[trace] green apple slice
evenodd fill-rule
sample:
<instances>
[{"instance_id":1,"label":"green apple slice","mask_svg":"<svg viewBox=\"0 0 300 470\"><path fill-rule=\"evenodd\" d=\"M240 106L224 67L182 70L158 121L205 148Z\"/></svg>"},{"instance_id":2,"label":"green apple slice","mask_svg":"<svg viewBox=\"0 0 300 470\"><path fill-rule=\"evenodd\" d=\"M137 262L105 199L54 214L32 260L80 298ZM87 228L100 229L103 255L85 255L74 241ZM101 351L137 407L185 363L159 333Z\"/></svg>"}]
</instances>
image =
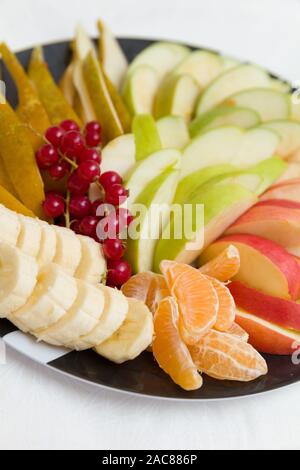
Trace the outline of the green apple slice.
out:
<instances>
[{"instance_id":1,"label":"green apple slice","mask_svg":"<svg viewBox=\"0 0 300 470\"><path fill-rule=\"evenodd\" d=\"M135 145L135 140L133 134L125 134L111 141L103 148L102 153L101 172L103 173L107 171L115 171L119 173L122 178L126 178L129 172L133 168L136 163L135 154L136 150Z\"/></svg>"},{"instance_id":2,"label":"green apple slice","mask_svg":"<svg viewBox=\"0 0 300 470\"><path fill-rule=\"evenodd\" d=\"M251 88L253 89L244 90L232 95L225 100L224 104L231 106L244 107L257 112L262 122L280 119L287 119L290 113L290 107L289 96L285 93L272 89L262 88Z\"/></svg>"},{"instance_id":3,"label":"green apple slice","mask_svg":"<svg viewBox=\"0 0 300 470\"><path fill-rule=\"evenodd\" d=\"M250 64L244 64L230 69L226 71L214 80L206 89L200 98L197 108L196 114L199 115L213 108L224 101L228 97L238 92L246 89L258 87L263 88L270 88L270 78L267 72L257 66Z\"/></svg>"},{"instance_id":4,"label":"green apple slice","mask_svg":"<svg viewBox=\"0 0 300 470\"><path fill-rule=\"evenodd\" d=\"M222 58L223 67L223 71L229 70L233 68L239 66L237 65L241 65L241 62L236 59L233 58L229 56L221 56Z\"/></svg>"},{"instance_id":5,"label":"green apple slice","mask_svg":"<svg viewBox=\"0 0 300 470\"><path fill-rule=\"evenodd\" d=\"M226 125L237 126L245 129L258 126L260 123L259 115L253 110L241 107L236 107L220 106L204 114L197 117L190 123L189 130L192 138L205 131Z\"/></svg>"},{"instance_id":6,"label":"green apple slice","mask_svg":"<svg viewBox=\"0 0 300 470\"><path fill-rule=\"evenodd\" d=\"M240 168L248 167L268 158L274 155L279 142L279 137L275 132L268 129L264 129L256 128L248 130L244 130L240 128L231 126L226 126L207 131L195 138L191 142L185 149L183 153L182 164L181 179L203 168L214 165L225 164L231 164Z\"/></svg>"},{"instance_id":7,"label":"green apple slice","mask_svg":"<svg viewBox=\"0 0 300 470\"><path fill-rule=\"evenodd\" d=\"M180 165L181 159L181 153L175 149L167 149L158 151L137 163L130 173L126 182L126 186L129 190L129 196L126 202L129 208L133 204L138 196L151 181L167 169L176 165Z\"/></svg>"},{"instance_id":8,"label":"green apple slice","mask_svg":"<svg viewBox=\"0 0 300 470\"><path fill-rule=\"evenodd\" d=\"M167 116L160 119L156 122L157 129L160 137L161 143L163 148L173 148L181 150L183 148L188 144L190 139L188 129L185 121L182 117L178 116Z\"/></svg>"},{"instance_id":9,"label":"green apple slice","mask_svg":"<svg viewBox=\"0 0 300 470\"><path fill-rule=\"evenodd\" d=\"M162 146L156 124L151 114L139 114L133 119L132 126L135 142L136 151L135 158L137 162L162 149Z\"/></svg>"},{"instance_id":10,"label":"green apple slice","mask_svg":"<svg viewBox=\"0 0 300 470\"><path fill-rule=\"evenodd\" d=\"M242 214L256 202L257 198L252 192L237 184L232 183L224 184L217 183L213 185L206 185L198 190L192 199L187 202L192 209L188 213L182 212L171 211L171 217L170 222L163 231L161 238L157 244L154 256L154 270L158 272L160 263L163 259L168 259L190 264L195 261L203 249L215 240ZM178 231L174 228L178 225L190 227L190 231L186 230L182 237L171 236ZM201 216L204 210L204 222ZM200 234L204 231L203 238Z\"/></svg>"},{"instance_id":11,"label":"green apple slice","mask_svg":"<svg viewBox=\"0 0 300 470\"><path fill-rule=\"evenodd\" d=\"M299 92L297 92L296 96L290 95L291 113L291 119L296 121L299 122L300 120L300 101Z\"/></svg>"},{"instance_id":12,"label":"green apple slice","mask_svg":"<svg viewBox=\"0 0 300 470\"><path fill-rule=\"evenodd\" d=\"M159 78L157 73L153 67L146 65L140 65L133 70L127 77L125 83L122 94L125 102L132 115L139 114L151 114L152 112L154 99L159 83Z\"/></svg>"},{"instance_id":13,"label":"green apple slice","mask_svg":"<svg viewBox=\"0 0 300 470\"><path fill-rule=\"evenodd\" d=\"M189 121L193 113L196 101L199 95L199 87L196 81L189 75L169 75L163 82L158 90L154 103L154 115L156 119L169 115L175 115L183 117L187 121Z\"/></svg>"},{"instance_id":14,"label":"green apple slice","mask_svg":"<svg viewBox=\"0 0 300 470\"><path fill-rule=\"evenodd\" d=\"M97 24L99 33L99 56L104 70L110 80L117 89L120 90L122 84L127 71L128 65L126 57L117 40L111 32L103 21L99 20Z\"/></svg>"},{"instance_id":15,"label":"green apple slice","mask_svg":"<svg viewBox=\"0 0 300 470\"><path fill-rule=\"evenodd\" d=\"M271 85L272 89L285 93L290 93L291 89L291 85L288 83L279 79L271 78Z\"/></svg>"},{"instance_id":16,"label":"green apple slice","mask_svg":"<svg viewBox=\"0 0 300 470\"><path fill-rule=\"evenodd\" d=\"M287 120L277 120L275 121L267 122L263 124L262 128L264 128L272 130L279 134L280 138L280 141L275 152L283 158L288 158L300 148L300 122L298 122Z\"/></svg>"},{"instance_id":17,"label":"green apple slice","mask_svg":"<svg viewBox=\"0 0 300 470\"><path fill-rule=\"evenodd\" d=\"M198 50L191 53L177 66L173 72L173 74L178 75L188 75L192 77L196 82L201 89L205 88L205 87L223 71L223 63L222 58L218 55L214 53L207 51L202 50Z\"/></svg>"},{"instance_id":18,"label":"green apple slice","mask_svg":"<svg viewBox=\"0 0 300 470\"><path fill-rule=\"evenodd\" d=\"M179 171L171 168L165 171L149 183L140 194L135 201L134 208L138 204L143 205L144 210L138 221L138 227L139 235L137 239L129 238L127 245L127 257L130 262L134 272L143 272L152 270L154 253L155 247L160 237L161 233L169 218L170 208L174 195L178 181Z\"/></svg>"}]
</instances>

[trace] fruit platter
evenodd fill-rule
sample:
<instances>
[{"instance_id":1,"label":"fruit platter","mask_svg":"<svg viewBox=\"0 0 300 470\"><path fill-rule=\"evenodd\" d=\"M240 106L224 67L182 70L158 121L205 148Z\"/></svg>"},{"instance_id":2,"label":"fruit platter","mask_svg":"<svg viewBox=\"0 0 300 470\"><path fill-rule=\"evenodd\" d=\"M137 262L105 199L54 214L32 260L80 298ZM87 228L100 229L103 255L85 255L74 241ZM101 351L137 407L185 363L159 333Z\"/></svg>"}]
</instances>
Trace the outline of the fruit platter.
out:
<instances>
[{"instance_id":1,"label":"fruit platter","mask_svg":"<svg viewBox=\"0 0 300 470\"><path fill-rule=\"evenodd\" d=\"M169 399L201 400L223 399L257 394L289 385L300 380L300 106L291 85L258 65L239 61L225 54L172 42L116 38L101 19L98 24L99 37L91 40L82 26L77 26L72 40L14 53L4 41L0 43L1 75L0 114L0 336L6 345L57 371L98 386L141 395Z\"/></svg>"}]
</instances>

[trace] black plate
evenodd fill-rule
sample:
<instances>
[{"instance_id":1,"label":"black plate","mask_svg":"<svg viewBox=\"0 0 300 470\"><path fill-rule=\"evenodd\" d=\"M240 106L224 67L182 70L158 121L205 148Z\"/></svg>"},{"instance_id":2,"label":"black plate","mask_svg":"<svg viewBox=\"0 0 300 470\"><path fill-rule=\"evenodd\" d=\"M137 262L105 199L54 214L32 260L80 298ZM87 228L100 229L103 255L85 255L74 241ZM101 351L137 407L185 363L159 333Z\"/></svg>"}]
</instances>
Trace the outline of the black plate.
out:
<instances>
[{"instance_id":1,"label":"black plate","mask_svg":"<svg viewBox=\"0 0 300 470\"><path fill-rule=\"evenodd\" d=\"M16 328L6 320L0 320L0 336L4 337L5 342L20 352L35 360L73 377L102 387L106 387L130 393L168 399L205 400L233 398L251 395L269 391L292 384L300 380L300 367L293 364L290 357L265 355L269 369L268 375L250 383L243 383L223 381L218 381L205 377L204 384L200 390L192 392L186 392L178 387L158 368L151 353L145 352L137 359L121 365L116 365L102 358L91 350L82 352L70 352L58 349L56 355L56 350L41 343L36 345L33 340L22 333L16 332ZM54 76L58 80L64 71L70 59L69 41L46 45L44 48L46 59ZM154 41L127 38L119 40L130 62L141 50ZM15 106L17 99L16 90L4 67L2 76L7 86L6 95L9 102ZM26 67L31 50L27 50L16 54ZM49 359L58 356L53 361Z\"/></svg>"}]
</instances>

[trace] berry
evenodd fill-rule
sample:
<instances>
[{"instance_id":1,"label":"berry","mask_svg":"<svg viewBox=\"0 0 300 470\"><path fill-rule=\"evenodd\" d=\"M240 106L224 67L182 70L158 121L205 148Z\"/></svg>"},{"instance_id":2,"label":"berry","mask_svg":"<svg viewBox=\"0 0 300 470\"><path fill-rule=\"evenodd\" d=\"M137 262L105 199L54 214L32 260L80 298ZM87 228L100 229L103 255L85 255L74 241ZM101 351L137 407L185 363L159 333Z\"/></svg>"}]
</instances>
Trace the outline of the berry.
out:
<instances>
[{"instance_id":1,"label":"berry","mask_svg":"<svg viewBox=\"0 0 300 470\"><path fill-rule=\"evenodd\" d=\"M70 166L67 162L62 160L49 168L48 172L50 176L53 180L60 180L65 177L65 176L70 170Z\"/></svg>"},{"instance_id":2,"label":"berry","mask_svg":"<svg viewBox=\"0 0 300 470\"><path fill-rule=\"evenodd\" d=\"M83 139L81 135L78 131L73 130L66 133L64 135L61 141L60 149L63 154L71 158L72 158L76 159L84 149L84 143Z\"/></svg>"},{"instance_id":3,"label":"berry","mask_svg":"<svg viewBox=\"0 0 300 470\"><path fill-rule=\"evenodd\" d=\"M96 229L99 222L98 218L94 216L86 216L88 217L84 217L80 223L80 232L84 235L94 238L96 238Z\"/></svg>"},{"instance_id":4,"label":"berry","mask_svg":"<svg viewBox=\"0 0 300 470\"><path fill-rule=\"evenodd\" d=\"M71 230L72 230L77 234L81 234L80 225L81 221L79 220L73 220L70 225Z\"/></svg>"},{"instance_id":5,"label":"berry","mask_svg":"<svg viewBox=\"0 0 300 470\"><path fill-rule=\"evenodd\" d=\"M92 203L91 214L95 216L101 217L104 217L105 212L105 204L103 204L103 200L99 199L97 199ZM104 206L103 211L101 211L99 210L100 215L98 216L97 214L98 208L102 205Z\"/></svg>"},{"instance_id":6,"label":"berry","mask_svg":"<svg viewBox=\"0 0 300 470\"><path fill-rule=\"evenodd\" d=\"M101 126L99 122L97 121L91 121L87 123L85 127L85 134L91 132L96 132L101 133Z\"/></svg>"},{"instance_id":7,"label":"berry","mask_svg":"<svg viewBox=\"0 0 300 470\"><path fill-rule=\"evenodd\" d=\"M115 239L106 239L103 243L103 251L106 258L113 260L118 260L122 258L124 254L125 250L121 240L117 238Z\"/></svg>"},{"instance_id":8,"label":"berry","mask_svg":"<svg viewBox=\"0 0 300 470\"><path fill-rule=\"evenodd\" d=\"M132 272L131 268L128 262L124 260L109 260L108 265L107 285L111 286L112 287L121 287L124 283L128 281L131 276Z\"/></svg>"},{"instance_id":9,"label":"berry","mask_svg":"<svg viewBox=\"0 0 300 470\"><path fill-rule=\"evenodd\" d=\"M80 131L80 129L76 122L72 120L65 120L61 122L59 126L61 128L66 132L73 131Z\"/></svg>"},{"instance_id":10,"label":"berry","mask_svg":"<svg viewBox=\"0 0 300 470\"><path fill-rule=\"evenodd\" d=\"M108 238L115 238L122 232L126 229L127 225L124 220L118 217L116 211L113 211L107 215L103 218L99 224L97 231L98 240L102 241Z\"/></svg>"},{"instance_id":11,"label":"berry","mask_svg":"<svg viewBox=\"0 0 300 470\"><path fill-rule=\"evenodd\" d=\"M105 199L107 203L117 206L125 202L129 194L129 191L120 184L115 184L109 188L106 189L106 195Z\"/></svg>"},{"instance_id":12,"label":"berry","mask_svg":"<svg viewBox=\"0 0 300 470\"><path fill-rule=\"evenodd\" d=\"M46 197L45 201L43 203L43 209L46 216L50 218L54 218L59 217L64 214L65 208L65 203L62 197L54 195L55 194L48 194Z\"/></svg>"},{"instance_id":13,"label":"berry","mask_svg":"<svg viewBox=\"0 0 300 470\"><path fill-rule=\"evenodd\" d=\"M75 218L79 218L81 219L84 217L88 216L90 213L91 207L91 203L88 197L87 196L75 195L77 196L73 196L70 198L69 207L70 215Z\"/></svg>"},{"instance_id":14,"label":"berry","mask_svg":"<svg viewBox=\"0 0 300 470\"><path fill-rule=\"evenodd\" d=\"M121 177L117 172L112 171L108 171L101 174L99 181L101 185L102 185L105 190L111 187L112 185L117 184L121 184L124 182L123 181Z\"/></svg>"},{"instance_id":15,"label":"berry","mask_svg":"<svg viewBox=\"0 0 300 470\"><path fill-rule=\"evenodd\" d=\"M85 142L88 147L96 147L100 145L101 141L101 133L97 131L90 131L85 134Z\"/></svg>"},{"instance_id":16,"label":"berry","mask_svg":"<svg viewBox=\"0 0 300 470\"><path fill-rule=\"evenodd\" d=\"M99 165L100 165L101 161L101 156L97 150L93 149L84 148L82 152L80 153L79 158L79 162L81 163L87 161L93 161Z\"/></svg>"},{"instance_id":17,"label":"berry","mask_svg":"<svg viewBox=\"0 0 300 470\"><path fill-rule=\"evenodd\" d=\"M83 195L87 193L89 188L89 183L81 178L75 170L70 176L68 180L67 186L69 191L74 195Z\"/></svg>"},{"instance_id":18,"label":"berry","mask_svg":"<svg viewBox=\"0 0 300 470\"><path fill-rule=\"evenodd\" d=\"M37 152L36 154L36 158L38 166L42 169L46 169L52 166L57 163L59 159L59 155L56 150L52 145L48 144L44 144Z\"/></svg>"},{"instance_id":19,"label":"berry","mask_svg":"<svg viewBox=\"0 0 300 470\"><path fill-rule=\"evenodd\" d=\"M53 127L48 128L45 134L45 136L46 140L52 144L55 148L58 148L60 145L64 132L60 127L56 126L51 126Z\"/></svg>"},{"instance_id":20,"label":"berry","mask_svg":"<svg viewBox=\"0 0 300 470\"><path fill-rule=\"evenodd\" d=\"M123 226L129 227L129 226L134 219L133 215L132 215L128 209L123 208L119 208L116 210L117 216L120 222L118 223L123 224L125 225Z\"/></svg>"},{"instance_id":21,"label":"berry","mask_svg":"<svg viewBox=\"0 0 300 470\"><path fill-rule=\"evenodd\" d=\"M47 197L54 196L58 197L64 200L64 196L62 192L55 190L49 190L51 191L47 191L46 195Z\"/></svg>"},{"instance_id":22,"label":"berry","mask_svg":"<svg viewBox=\"0 0 300 470\"><path fill-rule=\"evenodd\" d=\"M83 161L79 166L77 172L78 170L78 174L82 179L91 183L97 179L100 175L100 168L99 164L93 161L92 161L86 160L88 161Z\"/></svg>"}]
</instances>

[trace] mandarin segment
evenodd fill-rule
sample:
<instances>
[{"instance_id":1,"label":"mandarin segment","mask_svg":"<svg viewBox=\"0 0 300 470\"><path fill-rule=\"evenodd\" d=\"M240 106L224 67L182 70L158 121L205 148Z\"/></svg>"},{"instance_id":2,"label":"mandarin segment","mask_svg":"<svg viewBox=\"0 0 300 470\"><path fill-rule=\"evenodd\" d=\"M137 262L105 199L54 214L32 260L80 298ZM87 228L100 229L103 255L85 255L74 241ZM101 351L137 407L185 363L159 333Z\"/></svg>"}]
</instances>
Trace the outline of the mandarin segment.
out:
<instances>
[{"instance_id":1,"label":"mandarin segment","mask_svg":"<svg viewBox=\"0 0 300 470\"><path fill-rule=\"evenodd\" d=\"M237 337L228 334L212 330L196 344L188 348L194 362L200 371L213 378L220 380L231 380L245 382L254 380L263 375L267 374L268 370L266 362L260 354L249 344Z\"/></svg>"},{"instance_id":2,"label":"mandarin segment","mask_svg":"<svg viewBox=\"0 0 300 470\"><path fill-rule=\"evenodd\" d=\"M208 275L217 279L223 282L227 281L233 277L237 274L240 268L240 257L238 249L234 245L230 245L221 253L218 256L199 268L201 273Z\"/></svg>"},{"instance_id":3,"label":"mandarin segment","mask_svg":"<svg viewBox=\"0 0 300 470\"><path fill-rule=\"evenodd\" d=\"M178 307L174 298L170 297L165 297L160 303L154 317L154 338L152 346L154 356L160 366L172 379L176 384L189 391L199 389L202 385L202 377L198 372L187 347L182 340L178 329L179 317Z\"/></svg>"},{"instance_id":4,"label":"mandarin segment","mask_svg":"<svg viewBox=\"0 0 300 470\"><path fill-rule=\"evenodd\" d=\"M219 306L218 310L217 319L214 328L219 331L227 332L232 326L235 319L235 303L233 297L230 292L228 288L221 282L216 279L207 276L214 288L217 294L219 302Z\"/></svg>"},{"instance_id":5,"label":"mandarin segment","mask_svg":"<svg viewBox=\"0 0 300 470\"><path fill-rule=\"evenodd\" d=\"M248 342L249 338L249 334L238 324L234 322L230 328L227 332L227 334L229 334L239 338L240 339L245 342Z\"/></svg>"}]
</instances>

